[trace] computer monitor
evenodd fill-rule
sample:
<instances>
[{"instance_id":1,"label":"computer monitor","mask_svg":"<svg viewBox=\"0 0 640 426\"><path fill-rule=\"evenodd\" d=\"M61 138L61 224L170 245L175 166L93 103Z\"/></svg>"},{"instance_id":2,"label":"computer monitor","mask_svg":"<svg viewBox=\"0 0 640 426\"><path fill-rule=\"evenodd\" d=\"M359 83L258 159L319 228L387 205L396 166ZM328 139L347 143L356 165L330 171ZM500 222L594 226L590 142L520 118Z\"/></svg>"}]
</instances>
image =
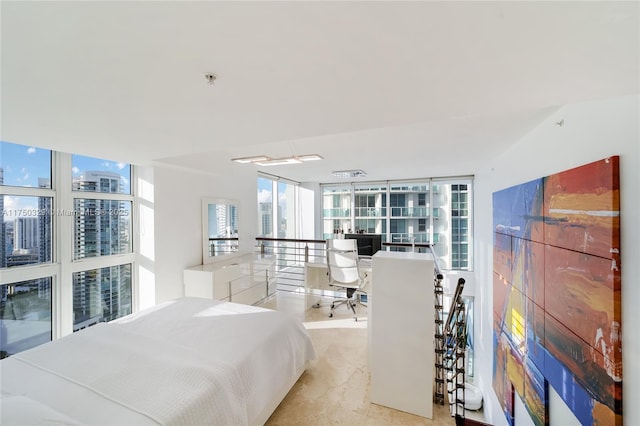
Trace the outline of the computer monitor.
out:
<instances>
[{"instance_id":1,"label":"computer monitor","mask_svg":"<svg viewBox=\"0 0 640 426\"><path fill-rule=\"evenodd\" d=\"M382 246L382 234L345 234L345 238L350 239L355 239L357 243L358 250L358 254L362 256L373 256L377 251L381 250Z\"/></svg>"}]
</instances>

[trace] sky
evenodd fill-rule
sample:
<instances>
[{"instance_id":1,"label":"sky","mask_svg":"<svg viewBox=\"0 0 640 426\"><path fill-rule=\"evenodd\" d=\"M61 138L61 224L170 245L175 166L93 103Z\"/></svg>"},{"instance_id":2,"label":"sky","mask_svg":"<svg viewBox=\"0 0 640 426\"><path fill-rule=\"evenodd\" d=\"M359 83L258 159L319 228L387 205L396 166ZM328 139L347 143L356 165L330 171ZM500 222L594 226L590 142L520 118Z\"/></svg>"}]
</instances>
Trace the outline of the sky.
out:
<instances>
[{"instance_id":1,"label":"sky","mask_svg":"<svg viewBox=\"0 0 640 426\"><path fill-rule=\"evenodd\" d=\"M51 179L51 150L0 141L0 167L4 172L4 181L2 185L24 187L38 187L38 178ZM74 177L78 177L85 171L108 171L120 174L125 193L130 193L130 165L96 158L72 155L72 172ZM8 209L18 210L23 209L37 209L37 197L4 195L4 210L3 214L5 221L13 219L13 211L10 215L5 214Z\"/></svg>"},{"instance_id":2,"label":"sky","mask_svg":"<svg viewBox=\"0 0 640 426\"><path fill-rule=\"evenodd\" d=\"M268 202L272 202L272 180L264 178L258 178L258 204ZM286 200L285 185L278 185L278 200L280 205L286 204Z\"/></svg>"}]
</instances>

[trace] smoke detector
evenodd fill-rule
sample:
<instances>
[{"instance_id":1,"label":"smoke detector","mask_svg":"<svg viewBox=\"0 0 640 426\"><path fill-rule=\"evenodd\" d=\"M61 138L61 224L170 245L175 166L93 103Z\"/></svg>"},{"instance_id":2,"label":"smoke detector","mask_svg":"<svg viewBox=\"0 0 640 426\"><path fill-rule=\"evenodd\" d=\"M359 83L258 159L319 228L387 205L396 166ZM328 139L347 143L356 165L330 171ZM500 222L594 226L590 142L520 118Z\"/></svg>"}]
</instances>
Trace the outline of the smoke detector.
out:
<instances>
[{"instance_id":1,"label":"smoke detector","mask_svg":"<svg viewBox=\"0 0 640 426\"><path fill-rule=\"evenodd\" d=\"M204 76L210 85L213 85L217 77L214 73L205 73Z\"/></svg>"}]
</instances>

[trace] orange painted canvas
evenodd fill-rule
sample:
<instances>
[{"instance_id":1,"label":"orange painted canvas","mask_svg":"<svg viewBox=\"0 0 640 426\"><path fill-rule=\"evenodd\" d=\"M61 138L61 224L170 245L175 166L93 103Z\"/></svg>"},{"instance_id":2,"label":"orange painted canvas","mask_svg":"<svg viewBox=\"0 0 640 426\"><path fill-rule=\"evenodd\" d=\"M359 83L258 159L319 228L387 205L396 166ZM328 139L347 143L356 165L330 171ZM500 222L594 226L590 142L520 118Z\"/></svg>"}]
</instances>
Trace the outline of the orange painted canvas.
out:
<instances>
[{"instance_id":1,"label":"orange painted canvas","mask_svg":"<svg viewBox=\"0 0 640 426\"><path fill-rule=\"evenodd\" d=\"M495 376L493 384L500 384L502 396L509 385L519 393L536 424L548 423L547 386L552 386L583 424L622 424L622 344L620 250L620 157L614 156L493 193L494 250L494 340L504 349L496 356L516 367L516 359L508 355L513 349L522 359L517 362L525 368L512 369L504 384ZM524 321L524 338L513 326L519 321ZM515 303L511 291L521 293L524 301ZM505 410L508 421L514 421ZM520 381L524 378L524 392Z\"/></svg>"}]
</instances>

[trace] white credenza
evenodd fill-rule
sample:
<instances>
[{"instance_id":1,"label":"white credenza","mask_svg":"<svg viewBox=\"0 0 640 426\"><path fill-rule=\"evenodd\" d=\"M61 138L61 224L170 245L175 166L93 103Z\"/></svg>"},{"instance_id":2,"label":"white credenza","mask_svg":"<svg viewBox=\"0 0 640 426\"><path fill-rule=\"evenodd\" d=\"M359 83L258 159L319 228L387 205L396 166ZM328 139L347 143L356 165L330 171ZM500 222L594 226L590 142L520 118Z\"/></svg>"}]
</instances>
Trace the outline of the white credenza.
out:
<instances>
[{"instance_id":1,"label":"white credenza","mask_svg":"<svg viewBox=\"0 0 640 426\"><path fill-rule=\"evenodd\" d=\"M276 289L275 270L275 259L271 256L263 256L252 254L248 254L208 264L195 266L187 269L183 272L186 297L201 297L252 305L275 293Z\"/></svg>"},{"instance_id":2,"label":"white credenza","mask_svg":"<svg viewBox=\"0 0 640 426\"><path fill-rule=\"evenodd\" d=\"M379 251L372 257L372 280L369 292L371 296L368 308L369 335L370 343L369 351L371 382L371 402L428 418L433 418L434 324L434 260L430 254Z\"/></svg>"}]
</instances>

